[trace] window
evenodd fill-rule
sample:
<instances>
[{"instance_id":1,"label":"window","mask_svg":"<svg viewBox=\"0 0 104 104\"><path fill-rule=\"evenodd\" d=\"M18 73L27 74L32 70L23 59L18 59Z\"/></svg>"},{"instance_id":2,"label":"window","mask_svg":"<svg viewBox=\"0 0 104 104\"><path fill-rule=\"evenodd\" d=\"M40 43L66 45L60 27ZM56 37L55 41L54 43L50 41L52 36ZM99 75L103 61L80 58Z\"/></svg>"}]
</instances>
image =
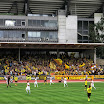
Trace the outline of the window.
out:
<instances>
[{"instance_id":1,"label":"window","mask_svg":"<svg viewBox=\"0 0 104 104\"><path fill-rule=\"evenodd\" d=\"M37 32L37 37L40 37L41 36L41 32Z\"/></svg>"},{"instance_id":2,"label":"window","mask_svg":"<svg viewBox=\"0 0 104 104\"><path fill-rule=\"evenodd\" d=\"M0 26L3 26L3 19L0 19Z\"/></svg>"},{"instance_id":3,"label":"window","mask_svg":"<svg viewBox=\"0 0 104 104\"><path fill-rule=\"evenodd\" d=\"M40 21L41 20L37 20L37 26L41 26Z\"/></svg>"},{"instance_id":4,"label":"window","mask_svg":"<svg viewBox=\"0 0 104 104\"><path fill-rule=\"evenodd\" d=\"M49 27L56 27L57 25L56 26L56 21L52 20L50 20L49 23Z\"/></svg>"},{"instance_id":5,"label":"window","mask_svg":"<svg viewBox=\"0 0 104 104\"><path fill-rule=\"evenodd\" d=\"M33 26L36 26L36 20L33 20Z\"/></svg>"},{"instance_id":6,"label":"window","mask_svg":"<svg viewBox=\"0 0 104 104\"><path fill-rule=\"evenodd\" d=\"M82 36L80 35L78 35L78 40L82 40Z\"/></svg>"},{"instance_id":7,"label":"window","mask_svg":"<svg viewBox=\"0 0 104 104\"><path fill-rule=\"evenodd\" d=\"M25 38L25 34L22 34L22 38L24 39Z\"/></svg>"},{"instance_id":8,"label":"window","mask_svg":"<svg viewBox=\"0 0 104 104\"><path fill-rule=\"evenodd\" d=\"M21 21L21 26L25 26L26 24L26 22L25 21Z\"/></svg>"},{"instance_id":9,"label":"window","mask_svg":"<svg viewBox=\"0 0 104 104\"><path fill-rule=\"evenodd\" d=\"M37 33L36 32L32 32L32 37L37 37Z\"/></svg>"},{"instance_id":10,"label":"window","mask_svg":"<svg viewBox=\"0 0 104 104\"><path fill-rule=\"evenodd\" d=\"M16 21L12 20L5 20L5 26L15 26Z\"/></svg>"},{"instance_id":11,"label":"window","mask_svg":"<svg viewBox=\"0 0 104 104\"><path fill-rule=\"evenodd\" d=\"M88 36L83 36L83 40L88 40Z\"/></svg>"},{"instance_id":12,"label":"window","mask_svg":"<svg viewBox=\"0 0 104 104\"><path fill-rule=\"evenodd\" d=\"M83 21L83 28L84 30L88 30L88 21Z\"/></svg>"},{"instance_id":13,"label":"window","mask_svg":"<svg viewBox=\"0 0 104 104\"><path fill-rule=\"evenodd\" d=\"M33 24L32 25L32 20L28 20L28 26L32 26Z\"/></svg>"},{"instance_id":14,"label":"window","mask_svg":"<svg viewBox=\"0 0 104 104\"><path fill-rule=\"evenodd\" d=\"M41 32L33 32L29 31L28 34L29 39L30 38L35 37L40 37L41 36Z\"/></svg>"},{"instance_id":15,"label":"window","mask_svg":"<svg viewBox=\"0 0 104 104\"><path fill-rule=\"evenodd\" d=\"M3 31L3 36L4 38L8 38L8 35L10 31ZM12 36L12 33L11 34Z\"/></svg>"},{"instance_id":16,"label":"window","mask_svg":"<svg viewBox=\"0 0 104 104\"><path fill-rule=\"evenodd\" d=\"M49 23L48 20L45 20L44 22L44 26L47 27L49 27Z\"/></svg>"},{"instance_id":17,"label":"window","mask_svg":"<svg viewBox=\"0 0 104 104\"><path fill-rule=\"evenodd\" d=\"M83 35L88 35L88 31L83 31Z\"/></svg>"},{"instance_id":18,"label":"window","mask_svg":"<svg viewBox=\"0 0 104 104\"><path fill-rule=\"evenodd\" d=\"M3 31L0 31L0 38L3 37Z\"/></svg>"},{"instance_id":19,"label":"window","mask_svg":"<svg viewBox=\"0 0 104 104\"><path fill-rule=\"evenodd\" d=\"M49 32L49 38L52 39L57 39L58 37L57 32Z\"/></svg>"},{"instance_id":20,"label":"window","mask_svg":"<svg viewBox=\"0 0 104 104\"><path fill-rule=\"evenodd\" d=\"M78 30L82 30L82 21L78 21Z\"/></svg>"},{"instance_id":21,"label":"window","mask_svg":"<svg viewBox=\"0 0 104 104\"><path fill-rule=\"evenodd\" d=\"M44 26L44 20L41 20L41 26L45 27Z\"/></svg>"},{"instance_id":22,"label":"window","mask_svg":"<svg viewBox=\"0 0 104 104\"><path fill-rule=\"evenodd\" d=\"M16 26L21 26L21 20L19 19L17 19L16 24Z\"/></svg>"}]
</instances>

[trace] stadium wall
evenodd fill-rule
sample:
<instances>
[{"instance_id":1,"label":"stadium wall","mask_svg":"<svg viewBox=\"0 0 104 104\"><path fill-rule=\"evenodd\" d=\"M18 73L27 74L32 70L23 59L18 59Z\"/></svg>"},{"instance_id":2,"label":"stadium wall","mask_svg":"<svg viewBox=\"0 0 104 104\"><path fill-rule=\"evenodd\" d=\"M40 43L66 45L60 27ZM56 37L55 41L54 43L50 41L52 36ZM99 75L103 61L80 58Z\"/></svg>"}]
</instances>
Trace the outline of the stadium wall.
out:
<instances>
[{"instance_id":1,"label":"stadium wall","mask_svg":"<svg viewBox=\"0 0 104 104\"><path fill-rule=\"evenodd\" d=\"M97 62L95 62L99 65L100 65L104 66L104 59L96 59Z\"/></svg>"},{"instance_id":2,"label":"stadium wall","mask_svg":"<svg viewBox=\"0 0 104 104\"><path fill-rule=\"evenodd\" d=\"M66 32L66 21L65 10L59 10L58 13L58 35L59 43L66 43L66 36L65 38Z\"/></svg>"},{"instance_id":3,"label":"stadium wall","mask_svg":"<svg viewBox=\"0 0 104 104\"><path fill-rule=\"evenodd\" d=\"M77 43L77 16L76 16L72 15L74 16L70 15L67 17L65 15L65 10L59 10L58 13L58 35L59 43Z\"/></svg>"},{"instance_id":4,"label":"stadium wall","mask_svg":"<svg viewBox=\"0 0 104 104\"><path fill-rule=\"evenodd\" d=\"M102 16L103 18L103 13L94 13L94 23L98 23L100 20Z\"/></svg>"}]
</instances>

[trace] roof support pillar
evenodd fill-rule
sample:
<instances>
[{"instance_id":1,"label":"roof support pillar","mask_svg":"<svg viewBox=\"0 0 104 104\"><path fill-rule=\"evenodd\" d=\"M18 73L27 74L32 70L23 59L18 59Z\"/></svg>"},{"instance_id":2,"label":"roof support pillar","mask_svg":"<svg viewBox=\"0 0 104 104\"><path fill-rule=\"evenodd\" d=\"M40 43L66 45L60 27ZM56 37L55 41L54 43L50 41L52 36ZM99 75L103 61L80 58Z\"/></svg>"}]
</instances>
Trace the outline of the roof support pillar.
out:
<instances>
[{"instance_id":1,"label":"roof support pillar","mask_svg":"<svg viewBox=\"0 0 104 104\"><path fill-rule=\"evenodd\" d=\"M29 1L28 0L24 0L24 6L23 13L27 16L28 15L29 7Z\"/></svg>"},{"instance_id":2,"label":"roof support pillar","mask_svg":"<svg viewBox=\"0 0 104 104\"><path fill-rule=\"evenodd\" d=\"M20 58L20 47L18 53L18 57L19 63L21 59Z\"/></svg>"},{"instance_id":3,"label":"roof support pillar","mask_svg":"<svg viewBox=\"0 0 104 104\"><path fill-rule=\"evenodd\" d=\"M60 56L59 53L59 49L57 49L57 58L61 57Z\"/></svg>"},{"instance_id":4,"label":"roof support pillar","mask_svg":"<svg viewBox=\"0 0 104 104\"><path fill-rule=\"evenodd\" d=\"M69 13L70 15L69 10L70 0L65 0L65 5L66 17L68 17Z\"/></svg>"},{"instance_id":5,"label":"roof support pillar","mask_svg":"<svg viewBox=\"0 0 104 104\"><path fill-rule=\"evenodd\" d=\"M103 18L104 16L104 2L103 4Z\"/></svg>"},{"instance_id":6,"label":"roof support pillar","mask_svg":"<svg viewBox=\"0 0 104 104\"><path fill-rule=\"evenodd\" d=\"M96 47L94 50L94 62L96 65Z\"/></svg>"}]
</instances>

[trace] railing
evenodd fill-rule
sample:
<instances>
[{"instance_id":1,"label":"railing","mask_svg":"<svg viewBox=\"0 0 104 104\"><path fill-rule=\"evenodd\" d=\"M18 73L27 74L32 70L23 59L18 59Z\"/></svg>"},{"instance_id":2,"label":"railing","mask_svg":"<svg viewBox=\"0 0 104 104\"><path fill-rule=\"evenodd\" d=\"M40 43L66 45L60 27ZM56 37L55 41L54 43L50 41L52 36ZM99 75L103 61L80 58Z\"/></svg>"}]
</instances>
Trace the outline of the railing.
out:
<instances>
[{"instance_id":1,"label":"railing","mask_svg":"<svg viewBox=\"0 0 104 104\"><path fill-rule=\"evenodd\" d=\"M26 38L28 39L22 38L0 38L0 42L53 42L57 43L58 41L58 39L51 39L47 38L49 39L45 38Z\"/></svg>"},{"instance_id":2,"label":"railing","mask_svg":"<svg viewBox=\"0 0 104 104\"><path fill-rule=\"evenodd\" d=\"M37 26L39 27L33 26L35 27L30 26L26 27L27 26L0 26L0 29L3 30L58 30L58 27L45 27Z\"/></svg>"}]
</instances>

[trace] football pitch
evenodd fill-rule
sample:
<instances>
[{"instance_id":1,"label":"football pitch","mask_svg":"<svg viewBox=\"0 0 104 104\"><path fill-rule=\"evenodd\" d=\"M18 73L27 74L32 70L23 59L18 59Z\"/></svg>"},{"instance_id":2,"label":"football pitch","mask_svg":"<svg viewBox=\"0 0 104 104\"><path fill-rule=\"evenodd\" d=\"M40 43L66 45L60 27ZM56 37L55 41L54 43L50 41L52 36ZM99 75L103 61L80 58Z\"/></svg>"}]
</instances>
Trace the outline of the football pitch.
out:
<instances>
[{"instance_id":1,"label":"football pitch","mask_svg":"<svg viewBox=\"0 0 104 104\"><path fill-rule=\"evenodd\" d=\"M32 94L27 94L25 88L26 90L26 83L18 83L18 84L16 87L14 83L11 84L12 87L6 87L6 84L0 84L0 104L104 104L104 82L97 82L95 83L96 91L93 87L90 100L92 101L88 102L87 92L85 91L84 90L84 82L76 82L78 83L72 82L74 83L68 83L68 87L63 87L63 83L55 83L52 85L48 84L50 83L44 85L43 83L38 83L38 88L33 86L35 85L32 83L30 83L31 93ZM90 84L89 82L88 85Z\"/></svg>"}]
</instances>

